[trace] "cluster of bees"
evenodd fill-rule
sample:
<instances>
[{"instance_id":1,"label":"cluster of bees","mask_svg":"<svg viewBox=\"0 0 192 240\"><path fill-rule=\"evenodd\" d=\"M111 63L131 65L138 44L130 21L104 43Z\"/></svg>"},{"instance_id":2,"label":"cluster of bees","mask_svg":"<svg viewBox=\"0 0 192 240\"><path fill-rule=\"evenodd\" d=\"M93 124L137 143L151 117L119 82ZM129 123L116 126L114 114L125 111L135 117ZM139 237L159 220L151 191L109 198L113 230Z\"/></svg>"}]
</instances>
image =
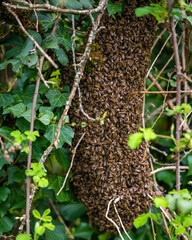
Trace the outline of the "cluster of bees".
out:
<instances>
[{"instance_id":1,"label":"cluster of bees","mask_svg":"<svg viewBox=\"0 0 192 240\"><path fill-rule=\"evenodd\" d=\"M134 150L130 150L127 143L129 135L138 131L141 122L142 106L142 94L129 94L132 92L138 92L143 90L144 86L144 80L150 60L151 47L153 43L156 22L150 15L138 19L135 15L135 8L149 3L145 0L140 0L136 1L127 1L122 17L115 15L115 18L109 17L107 13L103 16L102 25L106 27L97 34L96 42L100 47L99 51L102 57L102 62L98 64L94 65L93 69L85 74L83 79L80 84L83 108L88 115L93 118L101 116L107 111L107 115L104 121L104 125L94 121L89 120L83 115L79 109L79 100L77 95L71 107L70 120L77 123L86 122L88 127L75 129L76 133L75 145L84 131L86 133L76 152L74 167L74 174L72 181L76 195L84 204L90 219L94 221L99 227L100 231L104 231L116 232L116 228L106 217L107 208L110 200L120 197L120 201L116 203L117 210L126 229L130 229L135 218L139 215L145 212L149 204L149 198L148 194L152 194L152 183L150 177L150 167L146 157L146 148L145 144ZM112 204L109 210L109 216L120 228L120 222Z\"/></svg>"}]
</instances>

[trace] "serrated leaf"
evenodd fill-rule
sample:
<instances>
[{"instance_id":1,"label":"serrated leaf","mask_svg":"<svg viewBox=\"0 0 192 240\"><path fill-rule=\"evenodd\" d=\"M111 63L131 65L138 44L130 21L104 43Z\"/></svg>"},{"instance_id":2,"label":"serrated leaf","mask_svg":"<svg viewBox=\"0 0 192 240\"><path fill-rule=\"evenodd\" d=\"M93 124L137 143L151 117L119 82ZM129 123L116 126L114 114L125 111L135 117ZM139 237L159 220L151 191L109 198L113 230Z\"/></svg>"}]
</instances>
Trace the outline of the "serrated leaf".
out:
<instances>
[{"instance_id":1,"label":"serrated leaf","mask_svg":"<svg viewBox=\"0 0 192 240\"><path fill-rule=\"evenodd\" d=\"M156 139L157 136L152 129L148 128L147 128L143 130L144 134L144 137L146 141L150 141L151 140Z\"/></svg>"},{"instance_id":2,"label":"serrated leaf","mask_svg":"<svg viewBox=\"0 0 192 240\"><path fill-rule=\"evenodd\" d=\"M182 234L186 231L185 227L181 226L179 226L175 231L175 235L181 235Z\"/></svg>"},{"instance_id":3,"label":"serrated leaf","mask_svg":"<svg viewBox=\"0 0 192 240\"><path fill-rule=\"evenodd\" d=\"M21 51L19 55L19 57L28 56L30 52L30 51L34 49L34 45L32 41L28 38L27 39L24 43Z\"/></svg>"},{"instance_id":4,"label":"serrated leaf","mask_svg":"<svg viewBox=\"0 0 192 240\"><path fill-rule=\"evenodd\" d=\"M34 217L38 219L41 219L41 216L38 210L33 210L33 212L32 212Z\"/></svg>"},{"instance_id":5,"label":"serrated leaf","mask_svg":"<svg viewBox=\"0 0 192 240\"><path fill-rule=\"evenodd\" d=\"M32 30L28 30L28 32L36 41L39 45L40 45L42 41L42 37L41 37L40 33L37 32Z\"/></svg>"},{"instance_id":6,"label":"serrated leaf","mask_svg":"<svg viewBox=\"0 0 192 240\"><path fill-rule=\"evenodd\" d=\"M74 138L74 133L72 129L68 126L65 125L61 127L60 137L59 140L60 140L57 147L58 148L62 147L64 143L66 143L70 145L71 147L71 143L73 136ZM57 130L57 126L56 124L52 124L47 127L45 132L44 137L51 142L53 142L55 138L56 128Z\"/></svg>"},{"instance_id":7,"label":"serrated leaf","mask_svg":"<svg viewBox=\"0 0 192 240\"><path fill-rule=\"evenodd\" d=\"M58 43L56 38L54 37L53 39L53 37L49 39L47 41L47 38L45 43L44 41L43 48L46 49L59 49Z\"/></svg>"},{"instance_id":8,"label":"serrated leaf","mask_svg":"<svg viewBox=\"0 0 192 240\"><path fill-rule=\"evenodd\" d=\"M11 107L10 108L11 112L17 117L18 117L18 118L22 116L22 115L25 111L26 110L26 106L22 103L20 103L15 105Z\"/></svg>"},{"instance_id":9,"label":"serrated leaf","mask_svg":"<svg viewBox=\"0 0 192 240\"><path fill-rule=\"evenodd\" d=\"M6 60L12 57L18 56L19 55L22 48L22 46L17 46L13 47L11 49L7 50L6 51L5 55L6 53Z\"/></svg>"},{"instance_id":10,"label":"serrated leaf","mask_svg":"<svg viewBox=\"0 0 192 240\"><path fill-rule=\"evenodd\" d=\"M143 214L139 216L134 220L133 225L137 228L141 227L146 224L147 220L148 222L149 215L147 214Z\"/></svg>"},{"instance_id":11,"label":"serrated leaf","mask_svg":"<svg viewBox=\"0 0 192 240\"><path fill-rule=\"evenodd\" d=\"M70 164L69 157L70 157L70 153L69 149L64 148L60 148L56 150L55 153L55 157L59 164L66 170L69 168Z\"/></svg>"},{"instance_id":12,"label":"serrated leaf","mask_svg":"<svg viewBox=\"0 0 192 240\"><path fill-rule=\"evenodd\" d=\"M31 240L31 234L19 234L18 236L17 234L16 240Z\"/></svg>"},{"instance_id":13,"label":"serrated leaf","mask_svg":"<svg viewBox=\"0 0 192 240\"><path fill-rule=\"evenodd\" d=\"M62 48L58 48L60 49L55 49L54 51L56 54L58 60L63 66L67 66L67 65L69 61L69 60L66 54Z\"/></svg>"},{"instance_id":14,"label":"serrated leaf","mask_svg":"<svg viewBox=\"0 0 192 240\"><path fill-rule=\"evenodd\" d=\"M131 150L132 149L133 149L139 146L143 139L144 134L139 132L137 133L135 133L130 135L128 140L128 144Z\"/></svg>"},{"instance_id":15,"label":"serrated leaf","mask_svg":"<svg viewBox=\"0 0 192 240\"><path fill-rule=\"evenodd\" d=\"M53 16L51 13L43 13L38 11L37 13L38 15L38 19L42 24L45 29L45 31L46 31L54 25Z\"/></svg>"},{"instance_id":16,"label":"serrated leaf","mask_svg":"<svg viewBox=\"0 0 192 240\"><path fill-rule=\"evenodd\" d=\"M69 96L69 94L65 92L63 93L62 93L57 89L50 89L45 95L49 100L52 107L52 108L61 107L65 105L67 100Z\"/></svg>"},{"instance_id":17,"label":"serrated leaf","mask_svg":"<svg viewBox=\"0 0 192 240\"><path fill-rule=\"evenodd\" d=\"M63 28L65 27L60 27L57 32L58 34L58 43L64 46L67 51L71 50L71 36L67 33L65 33Z\"/></svg>"},{"instance_id":18,"label":"serrated leaf","mask_svg":"<svg viewBox=\"0 0 192 240\"><path fill-rule=\"evenodd\" d=\"M11 105L14 101L13 96L9 93L3 93L5 94L0 94L0 107L3 106L1 107L5 108Z\"/></svg>"},{"instance_id":19,"label":"serrated leaf","mask_svg":"<svg viewBox=\"0 0 192 240\"><path fill-rule=\"evenodd\" d=\"M154 197L154 203L157 208L159 208L161 206L165 208L168 207L168 202L165 198L161 197Z\"/></svg>"}]
</instances>

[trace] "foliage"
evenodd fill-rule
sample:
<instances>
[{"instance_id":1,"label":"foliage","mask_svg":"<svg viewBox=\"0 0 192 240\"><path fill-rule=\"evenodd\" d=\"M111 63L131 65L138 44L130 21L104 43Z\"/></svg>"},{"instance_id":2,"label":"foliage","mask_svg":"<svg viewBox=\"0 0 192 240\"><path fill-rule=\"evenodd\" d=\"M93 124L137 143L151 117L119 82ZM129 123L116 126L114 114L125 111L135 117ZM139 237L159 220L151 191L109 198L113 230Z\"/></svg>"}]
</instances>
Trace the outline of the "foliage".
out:
<instances>
[{"instance_id":1,"label":"foliage","mask_svg":"<svg viewBox=\"0 0 192 240\"><path fill-rule=\"evenodd\" d=\"M108 240L120 238L109 233L100 233L95 226L90 226L83 203L77 201L69 182L74 172L70 173L64 189L57 195L62 185L70 164L70 149L74 136L74 127L87 128L88 122L82 122L80 127L67 116L61 127L61 133L57 147L53 149L45 164L48 173L43 170L40 160L46 150L53 142L60 118L70 93L70 87L66 85L64 81L65 69L71 67L72 33L72 14L65 14L60 16L53 12L36 11L30 15L30 20L33 24L38 18L39 30L27 28L27 32L32 36L42 49L48 53L58 66L56 70L47 59L44 60L42 71L43 78L52 83L47 88L41 80L39 87L34 115L31 117L37 79L39 75L38 69L40 64L40 59L42 55L31 40L23 33L14 31L16 23L8 22L10 32L5 37L0 39L1 49L1 55L0 70L7 71L11 76L6 84L1 83L0 104L0 137L1 141L0 162L0 235L8 237L14 235L19 240L34 240L46 238L48 240L63 240L71 238ZM165 103L159 95L146 94L145 112L146 126L129 136L128 143L130 150L138 147L142 141L147 141L155 148L149 152L154 158L159 160L153 163L155 169L159 167L158 163L163 164L175 164L175 153L179 150L181 164L190 167L187 174L181 172L182 190L178 191L173 190L175 183L175 173L171 171L164 171L156 174L157 182L164 187L165 197L154 197L152 208L145 214L139 216L134 222L135 229L129 232L132 239L153 239L149 219L154 221L157 239L167 239L166 235L168 230L172 240L179 235L184 234L188 239L192 239L189 229L192 225L192 198L191 191L192 157L191 151L192 145L192 132L183 133L178 143L176 140L174 122L178 113L189 126L192 107L189 103L185 102L173 109L166 107L159 119L155 110L160 107L164 108ZM168 10L165 0L160 3L152 3L135 11L137 17L151 14L159 21L168 21L171 15L178 23L176 30L181 35L184 20L192 25L192 8L188 1L175 1L172 10ZM19 233L18 227L25 214L26 197L26 176L31 177L32 182L31 186L35 193L31 209L31 234ZM87 30L91 22L90 17L75 15L75 21L77 25L74 46L75 50L83 51L86 42ZM49 0L50 4L56 7L61 7L78 10L95 8L99 1L87 0L67 0L63 1ZM171 61L168 65L168 73L164 72L157 79L162 88L175 91L176 86L175 62ZM172 45L169 41L151 73L156 77L168 59ZM114 18L121 16L124 5L124 1L109 1L107 8L108 14ZM152 61L154 60L168 36L168 32L164 32L159 44L154 47L152 54ZM162 225L163 221L160 212L161 207L170 213L171 219L167 230ZM98 116L99 124L104 125L108 116L106 111L102 116ZM32 146L30 169L27 169L27 159L31 142ZM51 34L55 26L54 22L58 17L60 20L56 34ZM187 68L186 72L191 70L189 63L192 56L186 52ZM34 130L30 131L31 118L34 118ZM148 77L145 84L147 89L151 84ZM4 28L0 24L0 32L4 35ZM25 27L25 14L23 14L22 21ZM159 25L158 35L163 28ZM154 85L149 91L156 91ZM5 18L11 13L5 12ZM68 229L64 228L67 223ZM187 46L191 46L189 41Z\"/></svg>"}]
</instances>

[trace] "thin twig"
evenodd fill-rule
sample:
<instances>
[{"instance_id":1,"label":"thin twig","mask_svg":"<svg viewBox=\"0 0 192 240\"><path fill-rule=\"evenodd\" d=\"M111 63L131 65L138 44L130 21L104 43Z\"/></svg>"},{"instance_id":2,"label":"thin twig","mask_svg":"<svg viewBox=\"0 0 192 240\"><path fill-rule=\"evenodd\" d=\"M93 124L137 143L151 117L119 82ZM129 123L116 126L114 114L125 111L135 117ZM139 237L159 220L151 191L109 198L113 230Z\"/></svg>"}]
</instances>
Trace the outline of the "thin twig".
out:
<instances>
[{"instance_id":1,"label":"thin twig","mask_svg":"<svg viewBox=\"0 0 192 240\"><path fill-rule=\"evenodd\" d=\"M122 221L121 217L120 217L116 207L116 203L120 200L120 197L119 197L115 199L113 203L115 211L117 215L120 222L121 226L122 227L124 232L128 238L128 239L132 240L130 236L128 234L126 230Z\"/></svg>"},{"instance_id":2,"label":"thin twig","mask_svg":"<svg viewBox=\"0 0 192 240\"><path fill-rule=\"evenodd\" d=\"M52 198L49 198L49 202L51 205L56 214L59 221L64 225L65 229L69 236L68 237L72 239L76 239L75 238L72 234L64 221L56 207L51 199Z\"/></svg>"},{"instance_id":3,"label":"thin twig","mask_svg":"<svg viewBox=\"0 0 192 240\"><path fill-rule=\"evenodd\" d=\"M46 59L57 69L58 67L57 65L51 58L41 47L36 41L26 30L18 17L11 9L7 7L7 10L14 16L18 23L21 29L29 38L34 44Z\"/></svg>"},{"instance_id":4,"label":"thin twig","mask_svg":"<svg viewBox=\"0 0 192 240\"><path fill-rule=\"evenodd\" d=\"M67 180L69 174L73 166L74 159L75 157L76 151L79 145L86 133L87 132L84 132L78 142L73 151L73 153L71 163L66 175L62 186L58 192L57 195L58 196L65 186L65 184Z\"/></svg>"},{"instance_id":5,"label":"thin twig","mask_svg":"<svg viewBox=\"0 0 192 240\"><path fill-rule=\"evenodd\" d=\"M105 215L108 220L115 226L121 239L124 240L124 239L118 226L112 219L108 217L109 212L110 208L110 206L112 202L114 199L114 198L110 200L107 207L106 215Z\"/></svg>"},{"instance_id":6,"label":"thin twig","mask_svg":"<svg viewBox=\"0 0 192 240\"><path fill-rule=\"evenodd\" d=\"M27 6L27 7L19 5L15 5L4 2L2 4L3 6L8 7L15 9L29 10L33 11L35 9L39 11L43 11L54 12L52 11L59 13L67 13L85 15L83 14L88 15L91 13L93 14L94 13L102 12L103 8L104 9L106 2L105 0L100 0L98 7L97 7L94 9L86 10L82 10L66 9L57 7L49 4L50 3L42 4L32 4L26 1L20 0L12 0L15 2L21 3Z\"/></svg>"},{"instance_id":7,"label":"thin twig","mask_svg":"<svg viewBox=\"0 0 192 240\"><path fill-rule=\"evenodd\" d=\"M167 153L166 152L159 149L153 146L150 146L148 147L164 155L165 156L167 156Z\"/></svg>"},{"instance_id":8,"label":"thin twig","mask_svg":"<svg viewBox=\"0 0 192 240\"><path fill-rule=\"evenodd\" d=\"M165 167L159 168L151 172L150 175L152 175L162 171L169 170L175 170L176 168L176 166L169 166ZM180 166L179 168L181 169L188 170L189 170L189 166Z\"/></svg>"}]
</instances>

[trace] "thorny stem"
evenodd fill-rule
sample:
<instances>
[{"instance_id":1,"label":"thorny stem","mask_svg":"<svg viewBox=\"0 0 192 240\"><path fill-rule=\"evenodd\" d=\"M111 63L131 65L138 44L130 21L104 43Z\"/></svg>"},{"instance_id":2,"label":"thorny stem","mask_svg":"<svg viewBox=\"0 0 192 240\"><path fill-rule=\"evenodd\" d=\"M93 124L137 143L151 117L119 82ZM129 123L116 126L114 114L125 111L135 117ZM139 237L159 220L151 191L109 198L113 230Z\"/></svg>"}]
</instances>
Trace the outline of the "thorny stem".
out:
<instances>
[{"instance_id":1,"label":"thorny stem","mask_svg":"<svg viewBox=\"0 0 192 240\"><path fill-rule=\"evenodd\" d=\"M170 26L172 34L172 38L174 53L176 68L176 73L177 91L177 96L176 105L179 106L181 105L181 81L180 83L181 77L181 68L179 56L178 46L177 41L177 37L175 29L173 17L170 17ZM180 124L180 115L178 112L176 115L176 138L177 142L176 159L176 190L179 191L180 189L181 182L180 181L180 155L179 148L180 132L180 128L179 130ZM172 6L171 0L167 0L169 12L170 10L171 12Z\"/></svg>"}]
</instances>

